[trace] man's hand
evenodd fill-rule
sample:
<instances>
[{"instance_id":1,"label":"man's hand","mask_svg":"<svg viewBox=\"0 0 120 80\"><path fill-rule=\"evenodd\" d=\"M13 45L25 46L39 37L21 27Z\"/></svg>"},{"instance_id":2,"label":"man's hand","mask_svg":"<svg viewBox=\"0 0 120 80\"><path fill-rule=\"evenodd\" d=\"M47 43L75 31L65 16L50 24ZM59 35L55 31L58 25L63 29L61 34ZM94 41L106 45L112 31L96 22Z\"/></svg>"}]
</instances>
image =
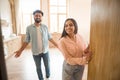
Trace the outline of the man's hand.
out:
<instances>
[{"instance_id":1,"label":"man's hand","mask_svg":"<svg viewBox=\"0 0 120 80\"><path fill-rule=\"evenodd\" d=\"M22 52L29 43L25 42L24 42L21 47L18 51L14 52L15 53L15 57L18 58L21 54Z\"/></svg>"},{"instance_id":2,"label":"man's hand","mask_svg":"<svg viewBox=\"0 0 120 80\"><path fill-rule=\"evenodd\" d=\"M19 50L15 52L14 51L15 55L16 58L20 57L20 56L22 52Z\"/></svg>"}]
</instances>

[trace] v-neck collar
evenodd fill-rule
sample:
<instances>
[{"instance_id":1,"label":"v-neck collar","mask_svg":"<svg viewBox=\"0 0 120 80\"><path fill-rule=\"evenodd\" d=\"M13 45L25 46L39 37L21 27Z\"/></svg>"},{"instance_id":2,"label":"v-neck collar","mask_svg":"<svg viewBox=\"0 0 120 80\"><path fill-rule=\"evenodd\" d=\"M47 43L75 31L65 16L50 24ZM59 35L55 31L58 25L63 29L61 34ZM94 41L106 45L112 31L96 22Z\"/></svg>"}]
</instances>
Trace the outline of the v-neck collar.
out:
<instances>
[{"instance_id":1,"label":"v-neck collar","mask_svg":"<svg viewBox=\"0 0 120 80\"><path fill-rule=\"evenodd\" d=\"M72 42L76 43L77 42L77 38L75 34L75 40L72 40L67 34L66 38L67 38Z\"/></svg>"}]
</instances>

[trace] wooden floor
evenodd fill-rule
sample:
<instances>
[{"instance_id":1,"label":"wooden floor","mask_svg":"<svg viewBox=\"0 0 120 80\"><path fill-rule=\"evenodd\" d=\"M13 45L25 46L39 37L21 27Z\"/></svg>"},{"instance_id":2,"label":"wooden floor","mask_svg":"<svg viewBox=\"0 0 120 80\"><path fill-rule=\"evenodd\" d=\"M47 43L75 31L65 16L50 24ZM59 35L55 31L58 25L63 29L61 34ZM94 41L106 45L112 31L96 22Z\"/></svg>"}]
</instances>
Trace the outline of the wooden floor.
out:
<instances>
[{"instance_id":1,"label":"wooden floor","mask_svg":"<svg viewBox=\"0 0 120 80\"><path fill-rule=\"evenodd\" d=\"M6 64L8 77L8 80L38 80L37 74L36 72L35 65L33 59L32 54L30 49L25 49L27 50L24 50L22 55L18 58L16 58L13 56L6 60ZM51 49L50 50L50 61L51 75L50 80L63 80L61 79L62 69L63 57L61 53L60 53L58 49L53 48ZM87 65L86 65L84 73L83 80L87 80ZM43 74L45 74L44 70L44 66L42 65Z\"/></svg>"}]
</instances>

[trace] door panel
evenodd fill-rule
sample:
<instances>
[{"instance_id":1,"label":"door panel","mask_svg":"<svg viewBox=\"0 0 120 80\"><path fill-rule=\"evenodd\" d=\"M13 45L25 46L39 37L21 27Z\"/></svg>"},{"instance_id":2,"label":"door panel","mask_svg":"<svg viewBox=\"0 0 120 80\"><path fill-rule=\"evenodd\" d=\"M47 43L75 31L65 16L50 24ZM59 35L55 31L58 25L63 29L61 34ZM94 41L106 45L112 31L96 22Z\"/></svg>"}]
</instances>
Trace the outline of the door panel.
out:
<instances>
[{"instance_id":1,"label":"door panel","mask_svg":"<svg viewBox=\"0 0 120 80\"><path fill-rule=\"evenodd\" d=\"M1 20L0 22L0 80L8 80L7 75L6 67L4 53L3 46L3 42L1 28ZM1 14L0 16L0 21L1 19Z\"/></svg>"},{"instance_id":2,"label":"door panel","mask_svg":"<svg viewBox=\"0 0 120 80\"><path fill-rule=\"evenodd\" d=\"M120 0L92 0L91 5L91 23L90 40L90 47L93 53L92 59L89 64L88 69L88 80L120 80Z\"/></svg>"}]
</instances>

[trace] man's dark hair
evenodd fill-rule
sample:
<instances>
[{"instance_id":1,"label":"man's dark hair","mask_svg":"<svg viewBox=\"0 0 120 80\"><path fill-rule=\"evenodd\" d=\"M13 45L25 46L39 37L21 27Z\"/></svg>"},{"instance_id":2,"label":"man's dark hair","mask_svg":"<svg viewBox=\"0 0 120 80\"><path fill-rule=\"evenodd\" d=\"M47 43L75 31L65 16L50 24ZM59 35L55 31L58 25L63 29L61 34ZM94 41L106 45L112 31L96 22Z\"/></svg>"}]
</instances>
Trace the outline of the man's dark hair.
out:
<instances>
[{"instance_id":1,"label":"man's dark hair","mask_svg":"<svg viewBox=\"0 0 120 80\"><path fill-rule=\"evenodd\" d=\"M36 12L37 13L41 13L43 17L43 15L44 15L42 11L40 10L35 10L33 13L34 16Z\"/></svg>"}]
</instances>

